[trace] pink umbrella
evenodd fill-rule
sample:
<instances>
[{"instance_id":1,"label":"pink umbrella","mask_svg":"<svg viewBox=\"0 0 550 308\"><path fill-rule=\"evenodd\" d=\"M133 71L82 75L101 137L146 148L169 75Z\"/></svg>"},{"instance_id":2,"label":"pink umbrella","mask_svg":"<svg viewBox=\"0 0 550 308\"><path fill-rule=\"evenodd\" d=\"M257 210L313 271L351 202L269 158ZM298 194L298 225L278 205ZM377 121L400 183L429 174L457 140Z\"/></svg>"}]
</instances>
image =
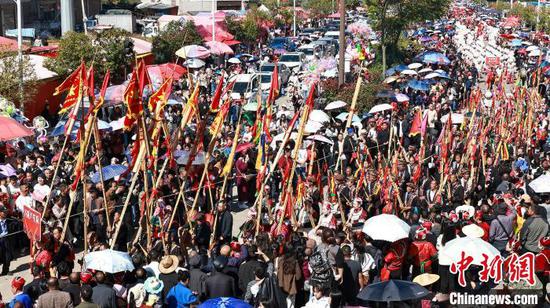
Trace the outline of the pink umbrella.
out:
<instances>
[{"instance_id":1,"label":"pink umbrella","mask_svg":"<svg viewBox=\"0 0 550 308\"><path fill-rule=\"evenodd\" d=\"M34 135L34 132L30 129L21 124L13 119L9 117L0 116L0 127L2 128L0 131L0 141L7 141L12 140L18 138L30 136Z\"/></svg>"},{"instance_id":2,"label":"pink umbrella","mask_svg":"<svg viewBox=\"0 0 550 308\"><path fill-rule=\"evenodd\" d=\"M218 55L229 54L234 54L234 51L226 44L221 42L215 41L210 41L205 43L206 46L209 47L211 53L214 54Z\"/></svg>"}]
</instances>

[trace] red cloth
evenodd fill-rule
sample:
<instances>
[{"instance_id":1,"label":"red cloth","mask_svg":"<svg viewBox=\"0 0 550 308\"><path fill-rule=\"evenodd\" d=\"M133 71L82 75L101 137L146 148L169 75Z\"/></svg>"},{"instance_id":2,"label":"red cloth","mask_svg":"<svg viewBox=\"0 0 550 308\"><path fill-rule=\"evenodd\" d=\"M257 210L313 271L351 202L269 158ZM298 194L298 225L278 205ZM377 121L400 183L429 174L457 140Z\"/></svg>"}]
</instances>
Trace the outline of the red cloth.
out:
<instances>
[{"instance_id":1,"label":"red cloth","mask_svg":"<svg viewBox=\"0 0 550 308\"><path fill-rule=\"evenodd\" d=\"M407 245L404 240L400 240L391 244L389 249L387 253L384 258L384 267L382 268L381 277L382 281L388 280L390 276L390 272L400 270L403 264L404 259L407 251Z\"/></svg>"},{"instance_id":2,"label":"red cloth","mask_svg":"<svg viewBox=\"0 0 550 308\"><path fill-rule=\"evenodd\" d=\"M484 234L481 238L485 241L489 241L489 237L490 225L486 222L482 221L484 222L482 222L478 224L476 224L484 230Z\"/></svg>"},{"instance_id":3,"label":"red cloth","mask_svg":"<svg viewBox=\"0 0 550 308\"><path fill-rule=\"evenodd\" d=\"M424 266L424 272L431 272L431 258L437 254L437 250L432 243L424 240L420 241L413 241L411 245L409 246L407 254L412 263L415 267L419 267Z\"/></svg>"},{"instance_id":4,"label":"red cloth","mask_svg":"<svg viewBox=\"0 0 550 308\"><path fill-rule=\"evenodd\" d=\"M550 249L545 249L543 250L535 256L535 272L544 272L547 276L549 272L550 274Z\"/></svg>"},{"instance_id":5,"label":"red cloth","mask_svg":"<svg viewBox=\"0 0 550 308\"><path fill-rule=\"evenodd\" d=\"M41 250L37 255L35 259L36 264L43 267L44 268L49 270L50 265L52 261L53 257L52 253L46 250Z\"/></svg>"}]
</instances>

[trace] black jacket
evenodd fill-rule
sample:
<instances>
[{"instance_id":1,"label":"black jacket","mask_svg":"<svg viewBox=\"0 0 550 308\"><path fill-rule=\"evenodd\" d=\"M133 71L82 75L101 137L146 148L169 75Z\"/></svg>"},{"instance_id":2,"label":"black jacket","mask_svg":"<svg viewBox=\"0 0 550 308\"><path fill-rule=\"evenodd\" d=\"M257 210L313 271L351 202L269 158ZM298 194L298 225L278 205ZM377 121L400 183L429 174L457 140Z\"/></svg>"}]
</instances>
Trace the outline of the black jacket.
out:
<instances>
[{"instance_id":1,"label":"black jacket","mask_svg":"<svg viewBox=\"0 0 550 308\"><path fill-rule=\"evenodd\" d=\"M232 235L233 222L233 218L231 214L228 210L224 210L226 211L219 213L215 233L216 239L219 239L219 237L223 237L223 242L227 242L231 241Z\"/></svg>"},{"instance_id":2,"label":"black jacket","mask_svg":"<svg viewBox=\"0 0 550 308\"><path fill-rule=\"evenodd\" d=\"M266 270L266 264L255 259L252 259L245 262L240 265L238 274L239 278L239 289L245 294L249 282L255 279L255 271L258 267L262 267Z\"/></svg>"},{"instance_id":3,"label":"black jacket","mask_svg":"<svg viewBox=\"0 0 550 308\"><path fill-rule=\"evenodd\" d=\"M236 297L235 287L234 283L234 279L230 276L226 274L214 271L211 276L206 279L205 284L205 294L206 298L227 297Z\"/></svg>"}]
</instances>

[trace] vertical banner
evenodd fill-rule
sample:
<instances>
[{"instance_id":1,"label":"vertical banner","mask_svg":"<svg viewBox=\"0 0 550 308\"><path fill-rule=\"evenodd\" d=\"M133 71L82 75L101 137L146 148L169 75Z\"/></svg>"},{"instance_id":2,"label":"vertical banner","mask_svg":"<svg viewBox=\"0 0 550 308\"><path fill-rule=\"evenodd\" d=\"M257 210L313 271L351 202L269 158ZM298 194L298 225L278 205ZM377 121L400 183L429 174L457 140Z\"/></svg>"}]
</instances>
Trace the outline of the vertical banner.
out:
<instances>
[{"instance_id":1,"label":"vertical banner","mask_svg":"<svg viewBox=\"0 0 550 308\"><path fill-rule=\"evenodd\" d=\"M41 239L41 213L29 207L25 206L23 216L23 226L24 230L27 235L31 240L40 241Z\"/></svg>"}]
</instances>

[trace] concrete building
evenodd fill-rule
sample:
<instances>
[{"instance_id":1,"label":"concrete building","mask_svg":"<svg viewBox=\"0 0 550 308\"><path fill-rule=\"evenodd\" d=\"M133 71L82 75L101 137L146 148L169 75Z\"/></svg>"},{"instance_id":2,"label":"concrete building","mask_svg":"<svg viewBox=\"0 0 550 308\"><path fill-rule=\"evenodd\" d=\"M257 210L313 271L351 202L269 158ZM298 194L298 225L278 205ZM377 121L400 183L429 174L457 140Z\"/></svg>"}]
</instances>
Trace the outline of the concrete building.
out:
<instances>
[{"instance_id":1,"label":"concrete building","mask_svg":"<svg viewBox=\"0 0 550 308\"><path fill-rule=\"evenodd\" d=\"M82 4L83 2L87 17L89 17L99 13L101 9L101 0L22 0L23 28L34 28L37 37L41 32L46 31L55 36L61 35L61 1L65 2L67 1L69 5L72 4L72 19L75 29L82 29ZM16 5L13 0L0 0L0 32L3 36L8 29L17 29L17 20Z\"/></svg>"}]
</instances>

